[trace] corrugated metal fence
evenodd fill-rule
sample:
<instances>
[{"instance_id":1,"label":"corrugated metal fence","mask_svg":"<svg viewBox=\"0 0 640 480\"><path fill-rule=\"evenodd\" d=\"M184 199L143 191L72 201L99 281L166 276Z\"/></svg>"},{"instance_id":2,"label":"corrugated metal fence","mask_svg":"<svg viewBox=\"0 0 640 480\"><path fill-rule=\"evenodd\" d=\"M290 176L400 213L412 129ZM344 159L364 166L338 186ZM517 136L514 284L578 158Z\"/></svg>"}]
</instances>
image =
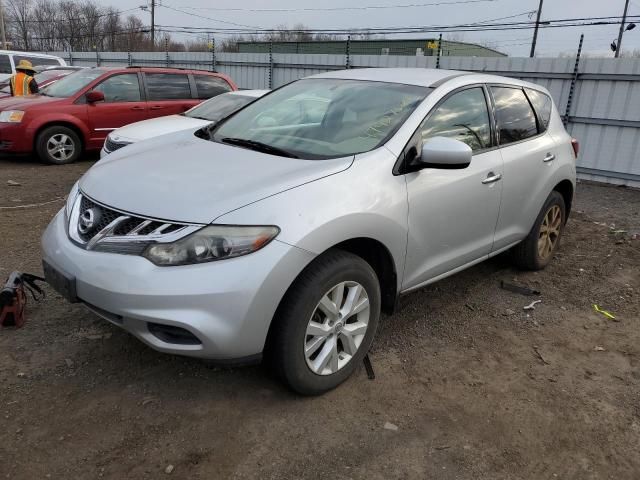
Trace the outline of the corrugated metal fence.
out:
<instances>
[{"instance_id":1,"label":"corrugated metal fence","mask_svg":"<svg viewBox=\"0 0 640 480\"><path fill-rule=\"evenodd\" d=\"M580 141L581 153L578 163L580 178L612 183L640 187L640 59L582 59L574 78L575 58L536 58L444 57L439 59L439 68L493 73L518 78L542 85L550 91L561 113L565 113L569 99L568 131ZM119 66L123 65L164 66L210 70L215 69L231 76L241 88L274 88L302 77L331 70L370 67L405 67L436 68L437 57L417 56L295 54L191 52L52 52L62 57L70 64L92 66ZM576 83L573 95L569 95L573 79Z\"/></svg>"}]
</instances>

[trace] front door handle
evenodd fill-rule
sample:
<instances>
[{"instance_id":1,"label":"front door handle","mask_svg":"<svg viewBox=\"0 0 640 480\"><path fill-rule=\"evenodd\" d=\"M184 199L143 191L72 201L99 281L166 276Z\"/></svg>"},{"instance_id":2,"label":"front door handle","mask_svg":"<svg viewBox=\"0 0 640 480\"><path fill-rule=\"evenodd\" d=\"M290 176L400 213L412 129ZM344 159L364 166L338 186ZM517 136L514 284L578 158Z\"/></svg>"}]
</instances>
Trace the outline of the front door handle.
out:
<instances>
[{"instance_id":1,"label":"front door handle","mask_svg":"<svg viewBox=\"0 0 640 480\"><path fill-rule=\"evenodd\" d=\"M547 153L543 160L545 162L549 162L554 160L555 159L555 155L551 153Z\"/></svg>"},{"instance_id":2,"label":"front door handle","mask_svg":"<svg viewBox=\"0 0 640 480\"><path fill-rule=\"evenodd\" d=\"M166 108L163 106L154 105L156 106L152 106L151 105L150 110L158 110Z\"/></svg>"},{"instance_id":3,"label":"front door handle","mask_svg":"<svg viewBox=\"0 0 640 480\"><path fill-rule=\"evenodd\" d=\"M493 183L500 180L502 178L502 174L498 173L499 174L495 174L491 171L487 176L482 182L484 184L488 184Z\"/></svg>"},{"instance_id":4,"label":"front door handle","mask_svg":"<svg viewBox=\"0 0 640 480\"><path fill-rule=\"evenodd\" d=\"M140 106L134 106L130 108L132 109L131 110L141 111L144 110L144 107Z\"/></svg>"}]
</instances>

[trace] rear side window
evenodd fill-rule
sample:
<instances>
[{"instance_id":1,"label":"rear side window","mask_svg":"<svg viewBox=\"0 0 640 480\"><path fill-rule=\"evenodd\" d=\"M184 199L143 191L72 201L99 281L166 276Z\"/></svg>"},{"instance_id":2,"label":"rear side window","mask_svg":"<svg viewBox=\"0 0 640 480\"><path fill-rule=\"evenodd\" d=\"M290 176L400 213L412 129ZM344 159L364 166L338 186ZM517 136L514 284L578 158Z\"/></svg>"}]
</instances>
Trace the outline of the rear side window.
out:
<instances>
[{"instance_id":1,"label":"rear side window","mask_svg":"<svg viewBox=\"0 0 640 480\"><path fill-rule=\"evenodd\" d=\"M429 116L420 129L423 142L429 138L437 136L443 136L464 142L474 151L482 150L491 146L491 131L489 115L483 89L479 87L468 89L455 93L442 102Z\"/></svg>"},{"instance_id":2,"label":"rear side window","mask_svg":"<svg viewBox=\"0 0 640 480\"><path fill-rule=\"evenodd\" d=\"M12 70L10 60L8 55L4 54L0 56L0 73L7 74L12 74Z\"/></svg>"},{"instance_id":3,"label":"rear side window","mask_svg":"<svg viewBox=\"0 0 640 480\"><path fill-rule=\"evenodd\" d=\"M524 93L520 88L501 87L491 87L495 102L495 110L500 144L504 145L526 139L536 135L538 133L536 119L535 115L527 98Z\"/></svg>"},{"instance_id":4,"label":"rear side window","mask_svg":"<svg viewBox=\"0 0 640 480\"><path fill-rule=\"evenodd\" d=\"M16 67L21 60L26 60L30 62L34 67L43 66L59 66L60 62L56 59L52 58L45 58L26 55L14 55L14 62Z\"/></svg>"},{"instance_id":5,"label":"rear side window","mask_svg":"<svg viewBox=\"0 0 640 480\"><path fill-rule=\"evenodd\" d=\"M552 109L552 101L550 97L543 93L532 89L526 89L526 93L538 115L539 120L541 124L539 130L540 132L544 132L548 127Z\"/></svg>"},{"instance_id":6,"label":"rear side window","mask_svg":"<svg viewBox=\"0 0 640 480\"><path fill-rule=\"evenodd\" d=\"M189 80L187 74L172 74L150 73L145 73L148 95L148 99L153 101L166 100L192 99Z\"/></svg>"},{"instance_id":7,"label":"rear side window","mask_svg":"<svg viewBox=\"0 0 640 480\"><path fill-rule=\"evenodd\" d=\"M197 89L197 95L199 99L208 99L227 92L232 91L230 85L224 80L218 77L205 75L194 75L194 77Z\"/></svg>"}]
</instances>

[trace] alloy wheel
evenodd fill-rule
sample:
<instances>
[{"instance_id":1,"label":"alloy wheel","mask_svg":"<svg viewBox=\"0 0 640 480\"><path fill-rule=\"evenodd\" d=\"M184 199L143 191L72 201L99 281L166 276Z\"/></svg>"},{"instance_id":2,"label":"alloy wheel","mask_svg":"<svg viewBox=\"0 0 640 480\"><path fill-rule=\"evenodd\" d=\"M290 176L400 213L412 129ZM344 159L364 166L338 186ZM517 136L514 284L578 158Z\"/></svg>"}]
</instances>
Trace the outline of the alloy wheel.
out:
<instances>
[{"instance_id":1,"label":"alloy wheel","mask_svg":"<svg viewBox=\"0 0 640 480\"><path fill-rule=\"evenodd\" d=\"M356 282L349 281L339 283L329 290L321 299L315 309L307 326L304 344L304 353L308 367L317 375L329 375L335 373L348 364L358 350L367 332L370 316L370 304L368 295L363 286Z\"/></svg>"},{"instance_id":2,"label":"alloy wheel","mask_svg":"<svg viewBox=\"0 0 640 480\"><path fill-rule=\"evenodd\" d=\"M59 133L51 136L48 140L46 146L48 154L53 158L59 161L65 161L72 157L75 150L75 146L71 137L63 133Z\"/></svg>"},{"instance_id":3,"label":"alloy wheel","mask_svg":"<svg viewBox=\"0 0 640 480\"><path fill-rule=\"evenodd\" d=\"M562 222L562 209L557 205L553 205L546 213L539 231L538 248L538 253L541 259L547 259L552 253L559 239Z\"/></svg>"}]
</instances>

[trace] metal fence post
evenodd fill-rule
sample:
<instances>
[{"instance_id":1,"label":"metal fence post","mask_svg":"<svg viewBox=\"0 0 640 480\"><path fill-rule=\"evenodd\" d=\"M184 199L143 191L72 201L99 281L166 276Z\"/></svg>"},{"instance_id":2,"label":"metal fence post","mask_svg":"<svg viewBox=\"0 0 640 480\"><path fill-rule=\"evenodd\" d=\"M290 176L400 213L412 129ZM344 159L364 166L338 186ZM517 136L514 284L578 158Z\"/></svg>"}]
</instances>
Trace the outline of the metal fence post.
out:
<instances>
[{"instance_id":1,"label":"metal fence post","mask_svg":"<svg viewBox=\"0 0 640 480\"><path fill-rule=\"evenodd\" d=\"M439 69L440 67L440 61L442 49L442 34L439 35L437 54L436 65L436 69Z\"/></svg>"},{"instance_id":2,"label":"metal fence post","mask_svg":"<svg viewBox=\"0 0 640 480\"><path fill-rule=\"evenodd\" d=\"M211 54L211 69L214 73L216 70L216 63L215 44L215 39L212 39L211 44L210 42Z\"/></svg>"},{"instance_id":3,"label":"metal fence post","mask_svg":"<svg viewBox=\"0 0 640 480\"><path fill-rule=\"evenodd\" d=\"M166 67L168 67L170 66L169 47L169 41L168 37L166 38L165 39L165 51L166 63Z\"/></svg>"},{"instance_id":4,"label":"metal fence post","mask_svg":"<svg viewBox=\"0 0 640 480\"><path fill-rule=\"evenodd\" d=\"M579 65L582 47L583 46L584 34L581 34L578 48L570 87L567 102L565 113L563 120L563 122L566 126L569 121L569 118L574 96L576 83L578 78Z\"/></svg>"},{"instance_id":5,"label":"metal fence post","mask_svg":"<svg viewBox=\"0 0 640 480\"><path fill-rule=\"evenodd\" d=\"M270 41L269 46L269 64L268 79L268 83L269 89L273 89L273 65L274 67L273 60L273 43L274 42Z\"/></svg>"},{"instance_id":6,"label":"metal fence post","mask_svg":"<svg viewBox=\"0 0 640 480\"><path fill-rule=\"evenodd\" d=\"M132 65L132 55L130 51L128 51L127 54L127 58L128 66L131 67Z\"/></svg>"},{"instance_id":7,"label":"metal fence post","mask_svg":"<svg viewBox=\"0 0 640 480\"><path fill-rule=\"evenodd\" d=\"M99 67L100 67L101 63L101 61L99 53L97 46L95 47L96 53L96 66Z\"/></svg>"},{"instance_id":8,"label":"metal fence post","mask_svg":"<svg viewBox=\"0 0 640 480\"><path fill-rule=\"evenodd\" d=\"M350 50L351 36L349 35L348 34L347 38L345 50L345 57L346 55L345 61L345 65L346 69L350 69L351 68L350 55Z\"/></svg>"},{"instance_id":9,"label":"metal fence post","mask_svg":"<svg viewBox=\"0 0 640 480\"><path fill-rule=\"evenodd\" d=\"M69 65L72 66L73 66L73 52L71 46L69 48Z\"/></svg>"}]
</instances>

